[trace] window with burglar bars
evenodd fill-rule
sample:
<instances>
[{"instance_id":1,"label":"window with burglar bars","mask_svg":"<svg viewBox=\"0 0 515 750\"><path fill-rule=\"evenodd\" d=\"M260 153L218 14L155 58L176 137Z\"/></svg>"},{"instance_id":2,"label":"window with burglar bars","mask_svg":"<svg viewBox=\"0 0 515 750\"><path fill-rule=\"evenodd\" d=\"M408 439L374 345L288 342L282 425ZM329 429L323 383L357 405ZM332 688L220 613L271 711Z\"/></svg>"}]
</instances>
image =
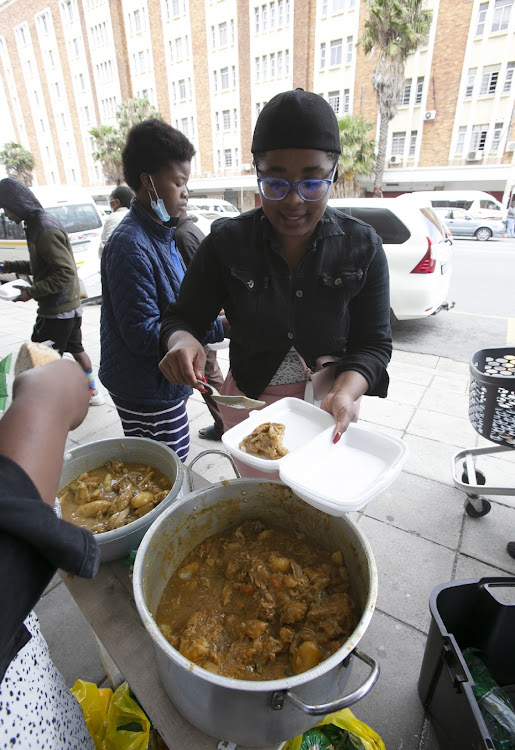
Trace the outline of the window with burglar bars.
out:
<instances>
[{"instance_id":1,"label":"window with burglar bars","mask_svg":"<svg viewBox=\"0 0 515 750\"><path fill-rule=\"evenodd\" d=\"M483 125L477 125L473 126L472 130L470 146L470 151L484 151L487 137L488 133L488 125L487 124Z\"/></svg>"},{"instance_id":2,"label":"window with burglar bars","mask_svg":"<svg viewBox=\"0 0 515 750\"><path fill-rule=\"evenodd\" d=\"M336 115L339 115L340 103L340 91L334 92L329 92L328 97L328 101Z\"/></svg>"},{"instance_id":3,"label":"window with burglar bars","mask_svg":"<svg viewBox=\"0 0 515 750\"><path fill-rule=\"evenodd\" d=\"M496 65L494 66L490 66L483 68L481 80L480 95L491 95L495 93L500 71L500 65Z\"/></svg>"},{"instance_id":4,"label":"window with burglar bars","mask_svg":"<svg viewBox=\"0 0 515 750\"><path fill-rule=\"evenodd\" d=\"M400 101L400 105L405 106L410 104L411 91L412 83L412 79L407 79L404 83L403 91L401 95Z\"/></svg>"}]
</instances>

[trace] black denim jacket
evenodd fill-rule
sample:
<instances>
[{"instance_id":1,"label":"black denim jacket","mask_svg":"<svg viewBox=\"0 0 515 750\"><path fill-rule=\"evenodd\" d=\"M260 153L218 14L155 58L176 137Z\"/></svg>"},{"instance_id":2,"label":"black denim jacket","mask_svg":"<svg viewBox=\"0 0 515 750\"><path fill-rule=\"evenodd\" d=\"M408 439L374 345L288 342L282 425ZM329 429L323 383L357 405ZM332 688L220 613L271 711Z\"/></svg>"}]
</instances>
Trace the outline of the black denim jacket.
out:
<instances>
[{"instance_id":1,"label":"black denim jacket","mask_svg":"<svg viewBox=\"0 0 515 750\"><path fill-rule=\"evenodd\" d=\"M328 207L316 228L308 251L292 275L271 225L260 209L213 222L210 233L201 244L188 268L176 304L170 304L163 315L161 331L161 345L164 352L169 335L178 330L187 330L202 342L202 334L223 307L230 323L230 361L232 374L239 389L249 397L258 398L270 382L289 349L294 346L312 369L318 357L331 354L340 358L336 373L353 370L363 375L369 383L368 395L386 396L388 385L387 367L392 349L389 313L389 277L387 263L380 238L369 225Z\"/></svg>"}]
</instances>

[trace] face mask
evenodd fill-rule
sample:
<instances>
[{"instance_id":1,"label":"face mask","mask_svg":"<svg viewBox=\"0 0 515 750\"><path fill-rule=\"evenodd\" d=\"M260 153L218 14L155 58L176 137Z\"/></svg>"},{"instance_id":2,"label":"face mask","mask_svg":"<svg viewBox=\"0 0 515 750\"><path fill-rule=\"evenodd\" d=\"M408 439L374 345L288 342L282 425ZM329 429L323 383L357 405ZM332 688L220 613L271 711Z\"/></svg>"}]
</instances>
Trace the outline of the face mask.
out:
<instances>
[{"instance_id":1,"label":"face mask","mask_svg":"<svg viewBox=\"0 0 515 750\"><path fill-rule=\"evenodd\" d=\"M149 191L150 203L151 207L157 216L165 223L169 221L170 217L167 211L163 199L159 198L156 190L151 176L149 174L149 177L157 199L157 201L153 200Z\"/></svg>"}]
</instances>

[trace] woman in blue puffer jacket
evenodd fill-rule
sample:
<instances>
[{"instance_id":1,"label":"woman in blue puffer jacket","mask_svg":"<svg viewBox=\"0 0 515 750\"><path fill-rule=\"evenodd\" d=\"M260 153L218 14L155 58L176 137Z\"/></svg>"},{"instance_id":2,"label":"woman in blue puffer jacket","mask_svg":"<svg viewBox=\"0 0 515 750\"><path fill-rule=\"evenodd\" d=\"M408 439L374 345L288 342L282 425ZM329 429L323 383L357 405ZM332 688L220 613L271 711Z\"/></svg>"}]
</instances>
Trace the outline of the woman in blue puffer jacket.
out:
<instances>
[{"instance_id":1,"label":"woman in blue puffer jacket","mask_svg":"<svg viewBox=\"0 0 515 750\"><path fill-rule=\"evenodd\" d=\"M158 369L160 317L169 303L175 301L184 275L184 264L175 246L174 234L180 211L187 205L188 192L187 185L195 149L184 135L161 120L149 119L134 126L129 132L122 156L125 180L135 193L130 210L114 231L104 249L101 261L102 290L100 379L110 393L120 416L125 435L151 438L166 443L185 462L189 449L189 432L186 401L192 390L189 386L171 384ZM206 343L223 340L222 324L218 319L206 336Z\"/></svg>"}]
</instances>

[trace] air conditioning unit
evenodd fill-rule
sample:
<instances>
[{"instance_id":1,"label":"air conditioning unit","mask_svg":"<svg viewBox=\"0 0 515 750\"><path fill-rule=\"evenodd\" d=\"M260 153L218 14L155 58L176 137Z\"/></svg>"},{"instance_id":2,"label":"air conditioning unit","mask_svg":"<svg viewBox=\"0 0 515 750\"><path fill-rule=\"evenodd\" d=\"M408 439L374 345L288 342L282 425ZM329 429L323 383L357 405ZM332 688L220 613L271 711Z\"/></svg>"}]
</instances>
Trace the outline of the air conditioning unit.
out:
<instances>
[{"instance_id":1,"label":"air conditioning unit","mask_svg":"<svg viewBox=\"0 0 515 750\"><path fill-rule=\"evenodd\" d=\"M468 152L466 159L468 161L474 162L475 161L481 161L483 157L483 152L481 151L470 151L472 152Z\"/></svg>"},{"instance_id":2,"label":"air conditioning unit","mask_svg":"<svg viewBox=\"0 0 515 750\"><path fill-rule=\"evenodd\" d=\"M397 164L401 162L401 157L397 155L391 155L389 159L389 163L392 164Z\"/></svg>"},{"instance_id":3,"label":"air conditioning unit","mask_svg":"<svg viewBox=\"0 0 515 750\"><path fill-rule=\"evenodd\" d=\"M507 152L515 152L515 141L511 141L507 143L505 150Z\"/></svg>"},{"instance_id":4,"label":"air conditioning unit","mask_svg":"<svg viewBox=\"0 0 515 750\"><path fill-rule=\"evenodd\" d=\"M429 110L424 112L424 120L427 121L435 120L436 116L436 110Z\"/></svg>"}]
</instances>

